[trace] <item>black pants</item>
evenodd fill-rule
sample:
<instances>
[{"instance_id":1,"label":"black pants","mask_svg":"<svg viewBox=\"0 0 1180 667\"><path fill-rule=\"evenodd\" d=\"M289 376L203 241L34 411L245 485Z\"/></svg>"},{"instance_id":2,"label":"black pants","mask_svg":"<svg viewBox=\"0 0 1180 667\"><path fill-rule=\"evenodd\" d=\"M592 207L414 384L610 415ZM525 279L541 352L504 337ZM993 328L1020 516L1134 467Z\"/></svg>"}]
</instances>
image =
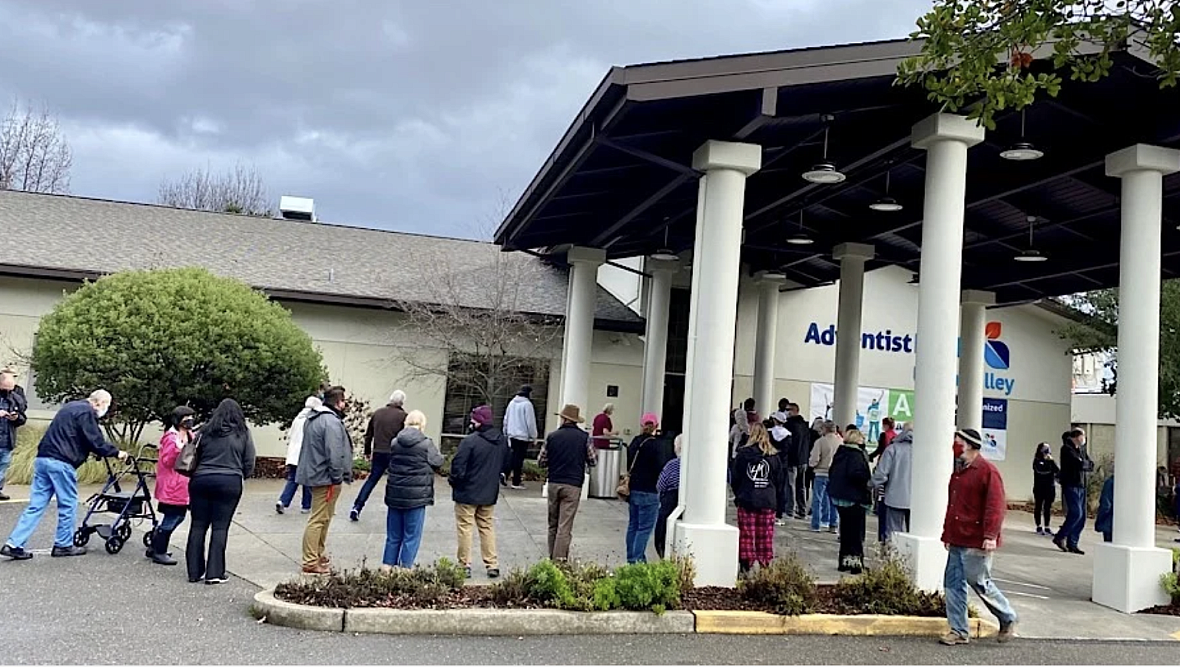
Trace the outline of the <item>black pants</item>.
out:
<instances>
[{"instance_id":1,"label":"black pants","mask_svg":"<svg viewBox=\"0 0 1180 667\"><path fill-rule=\"evenodd\" d=\"M523 465L526 457L530 441L517 439L510 439L512 454L510 464L510 469L513 485L520 486L522 482Z\"/></svg>"},{"instance_id":2,"label":"black pants","mask_svg":"<svg viewBox=\"0 0 1180 667\"><path fill-rule=\"evenodd\" d=\"M1051 510L1052 506L1055 501L1055 487L1051 486L1046 488L1038 488L1034 487L1034 518L1037 526L1048 529L1050 525Z\"/></svg>"},{"instance_id":3,"label":"black pants","mask_svg":"<svg viewBox=\"0 0 1180 667\"><path fill-rule=\"evenodd\" d=\"M839 517L839 562L840 571L848 571L854 573L859 573L863 566L863 548L866 526L866 510L860 504L851 506L837 506Z\"/></svg>"},{"instance_id":4,"label":"black pants","mask_svg":"<svg viewBox=\"0 0 1180 667\"><path fill-rule=\"evenodd\" d=\"M795 494L795 515L800 518L806 517L808 508L810 507L808 469L807 465L801 465L793 469L795 470L794 490Z\"/></svg>"},{"instance_id":5,"label":"black pants","mask_svg":"<svg viewBox=\"0 0 1180 667\"><path fill-rule=\"evenodd\" d=\"M790 516L796 513L796 497L794 486L797 474L795 468L788 465L787 461L783 458L780 477L776 485L777 506L776 517L781 519L785 516Z\"/></svg>"},{"instance_id":6,"label":"black pants","mask_svg":"<svg viewBox=\"0 0 1180 667\"><path fill-rule=\"evenodd\" d=\"M390 458L390 453L386 452L375 452L372 454L370 474L366 479L353 504L353 508L359 512L363 509L375 487L388 470Z\"/></svg>"},{"instance_id":7,"label":"black pants","mask_svg":"<svg viewBox=\"0 0 1180 667\"><path fill-rule=\"evenodd\" d=\"M158 555L163 555L167 553L171 536L176 528L182 523L187 512L188 506L159 503L158 507L163 517L153 534L151 551Z\"/></svg>"},{"instance_id":8,"label":"black pants","mask_svg":"<svg viewBox=\"0 0 1180 667\"><path fill-rule=\"evenodd\" d=\"M241 477L233 474L212 474L194 476L190 483L190 507L192 518L186 553L187 570L190 581L202 579L219 579L225 577L225 554L229 528L243 492L243 481ZM205 548L206 537L210 532L207 561Z\"/></svg>"},{"instance_id":9,"label":"black pants","mask_svg":"<svg viewBox=\"0 0 1180 667\"><path fill-rule=\"evenodd\" d=\"M655 527L654 538L656 552L662 560L665 556L665 549L667 530L667 520L678 504L679 500L679 493L677 489L660 493L659 497L660 503L659 510Z\"/></svg>"}]
</instances>

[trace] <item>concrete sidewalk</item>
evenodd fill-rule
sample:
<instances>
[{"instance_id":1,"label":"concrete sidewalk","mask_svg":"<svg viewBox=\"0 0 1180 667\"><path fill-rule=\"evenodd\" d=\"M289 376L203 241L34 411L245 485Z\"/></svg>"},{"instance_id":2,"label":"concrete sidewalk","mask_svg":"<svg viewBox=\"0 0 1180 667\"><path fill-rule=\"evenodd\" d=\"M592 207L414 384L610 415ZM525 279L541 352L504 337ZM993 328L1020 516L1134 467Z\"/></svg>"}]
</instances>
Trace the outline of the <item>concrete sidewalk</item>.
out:
<instances>
[{"instance_id":1,"label":"concrete sidewalk","mask_svg":"<svg viewBox=\"0 0 1180 667\"><path fill-rule=\"evenodd\" d=\"M1048 538L1035 535L1031 514L1010 511L1005 527L1004 544L996 559L994 576L1021 616L1020 635L1031 638L1084 639L1175 640L1172 633L1180 633L1180 618L1123 614L1089 603L1092 557L1060 553ZM298 575L301 541L306 519L295 507L278 516L273 508L283 482L269 480L250 480L230 533L227 566L233 574L265 589ZM547 502L540 497L540 484L532 483L526 491L504 491L496 510L497 540L501 571L526 566L545 557L547 537ZM358 523L348 521L348 511L360 485L346 486L327 542L336 568L380 565L385 536L385 510L379 488ZM625 563L624 539L627 522L627 505L617 500L583 500L575 525L571 556L615 566ZM836 534L812 533L805 522L791 521L776 533L776 553L794 550L804 558L822 583L838 581ZM448 484L440 479L436 487L436 505L428 509L419 563L428 563L442 556L455 558L454 516ZM1159 547L1173 547L1176 530L1161 529L1156 533ZM476 583L487 583L479 561L478 539L473 552ZM175 551L182 551L188 528L187 520L174 536ZM116 557L138 557L142 552L137 540ZM27 488L9 488L16 504L27 498ZM1083 538L1083 549L1101 539L1089 528ZM874 544L876 517L869 517L869 543ZM79 496L86 499L95 489L83 489ZM12 525L3 525L0 530L6 534ZM655 557L654 549L649 548L649 561Z\"/></svg>"}]
</instances>

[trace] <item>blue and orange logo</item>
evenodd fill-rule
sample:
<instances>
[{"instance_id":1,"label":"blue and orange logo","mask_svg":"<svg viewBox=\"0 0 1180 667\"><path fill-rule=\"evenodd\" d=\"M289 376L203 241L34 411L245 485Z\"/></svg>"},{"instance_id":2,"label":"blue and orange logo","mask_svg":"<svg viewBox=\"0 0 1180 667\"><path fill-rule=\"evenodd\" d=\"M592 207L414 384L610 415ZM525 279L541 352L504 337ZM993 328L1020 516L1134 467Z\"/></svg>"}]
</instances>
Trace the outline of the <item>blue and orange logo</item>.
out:
<instances>
[{"instance_id":1,"label":"blue and orange logo","mask_svg":"<svg viewBox=\"0 0 1180 667\"><path fill-rule=\"evenodd\" d=\"M1001 323L993 321L986 324L985 334L986 338L984 355L985 363L989 368L997 370L1009 370L1011 365L1010 352L1008 345L1001 341L1002 327Z\"/></svg>"}]
</instances>

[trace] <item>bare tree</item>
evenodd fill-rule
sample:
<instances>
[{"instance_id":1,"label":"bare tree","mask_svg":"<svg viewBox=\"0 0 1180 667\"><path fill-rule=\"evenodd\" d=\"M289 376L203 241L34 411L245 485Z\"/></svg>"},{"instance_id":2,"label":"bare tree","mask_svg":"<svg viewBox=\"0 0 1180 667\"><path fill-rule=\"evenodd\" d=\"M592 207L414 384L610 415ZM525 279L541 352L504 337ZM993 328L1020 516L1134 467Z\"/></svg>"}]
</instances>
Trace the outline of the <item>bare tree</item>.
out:
<instances>
[{"instance_id":1,"label":"bare tree","mask_svg":"<svg viewBox=\"0 0 1180 667\"><path fill-rule=\"evenodd\" d=\"M175 180L166 179L161 182L156 202L164 205L188 209L271 217L270 198L263 180L254 166L237 163L234 168L221 173L215 173L208 168L198 168L188 172Z\"/></svg>"},{"instance_id":2,"label":"bare tree","mask_svg":"<svg viewBox=\"0 0 1180 667\"><path fill-rule=\"evenodd\" d=\"M0 119L0 190L18 190L30 192L62 194L69 190L72 161L71 151L57 119L45 106L35 110L31 105L22 105L19 100L15 100L8 114Z\"/></svg>"}]
</instances>

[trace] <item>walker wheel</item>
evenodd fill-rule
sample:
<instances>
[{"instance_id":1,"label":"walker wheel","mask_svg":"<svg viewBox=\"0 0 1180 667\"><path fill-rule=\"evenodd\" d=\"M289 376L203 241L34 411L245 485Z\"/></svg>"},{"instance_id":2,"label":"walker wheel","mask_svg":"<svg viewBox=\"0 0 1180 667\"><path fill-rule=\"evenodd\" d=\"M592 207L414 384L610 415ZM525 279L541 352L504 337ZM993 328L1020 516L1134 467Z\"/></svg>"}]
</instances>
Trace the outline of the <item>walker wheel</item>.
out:
<instances>
[{"instance_id":1,"label":"walker wheel","mask_svg":"<svg viewBox=\"0 0 1180 667\"><path fill-rule=\"evenodd\" d=\"M154 539L155 529L152 529L145 533L142 541L145 548L150 548L152 545Z\"/></svg>"},{"instance_id":2,"label":"walker wheel","mask_svg":"<svg viewBox=\"0 0 1180 667\"><path fill-rule=\"evenodd\" d=\"M73 545L79 547L84 547L89 542L90 536L90 532L84 528L79 528L75 533L73 537Z\"/></svg>"},{"instance_id":3,"label":"walker wheel","mask_svg":"<svg viewBox=\"0 0 1180 667\"><path fill-rule=\"evenodd\" d=\"M110 555L118 554L124 546L124 540L116 535L109 538L105 543L105 549Z\"/></svg>"},{"instance_id":4,"label":"walker wheel","mask_svg":"<svg viewBox=\"0 0 1180 667\"><path fill-rule=\"evenodd\" d=\"M124 522L119 525L115 533L123 542L129 541L132 533L132 529L128 523Z\"/></svg>"}]
</instances>

